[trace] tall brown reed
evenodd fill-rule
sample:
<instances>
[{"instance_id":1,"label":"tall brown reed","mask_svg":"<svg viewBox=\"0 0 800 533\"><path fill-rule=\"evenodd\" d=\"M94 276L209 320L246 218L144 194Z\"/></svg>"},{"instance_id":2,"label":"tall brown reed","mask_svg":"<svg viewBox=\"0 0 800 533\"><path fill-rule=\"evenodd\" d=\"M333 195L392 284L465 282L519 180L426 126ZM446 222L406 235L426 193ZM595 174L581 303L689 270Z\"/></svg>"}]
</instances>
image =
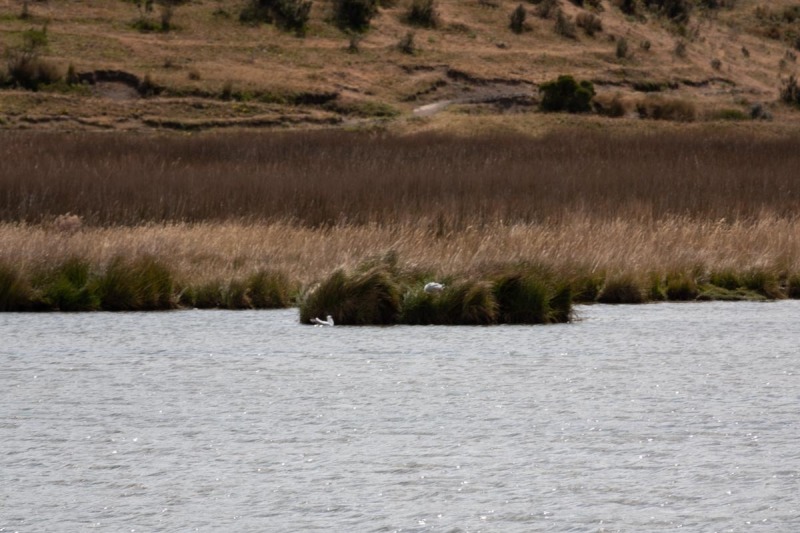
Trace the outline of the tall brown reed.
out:
<instances>
[{"instance_id":1,"label":"tall brown reed","mask_svg":"<svg viewBox=\"0 0 800 533\"><path fill-rule=\"evenodd\" d=\"M800 138L760 139L746 134L668 133L619 136L579 131L560 131L538 139L499 134L468 138L429 134L399 136L381 133L346 133L338 130L273 133L245 132L188 136L6 132L0 134L0 220L39 223L70 211L91 225L137 225L148 222L187 222L233 220L285 222L301 226L413 224L442 233L481 225L553 222L573 218L577 212L594 220L687 218L695 220L752 220L765 213L781 217L794 216L800 203L800 187L796 187Z\"/></svg>"}]
</instances>

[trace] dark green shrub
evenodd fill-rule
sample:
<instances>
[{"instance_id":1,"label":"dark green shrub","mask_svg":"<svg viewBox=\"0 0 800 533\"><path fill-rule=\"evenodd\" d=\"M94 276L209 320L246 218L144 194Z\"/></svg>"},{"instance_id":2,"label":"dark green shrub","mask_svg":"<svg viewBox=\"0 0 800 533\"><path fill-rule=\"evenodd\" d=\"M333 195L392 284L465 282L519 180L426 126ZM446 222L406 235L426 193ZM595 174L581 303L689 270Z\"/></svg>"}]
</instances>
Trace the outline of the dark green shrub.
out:
<instances>
[{"instance_id":1,"label":"dark green shrub","mask_svg":"<svg viewBox=\"0 0 800 533\"><path fill-rule=\"evenodd\" d=\"M343 28L348 28L357 31L364 31L368 29L371 21L378 12L378 4L377 0L333 0L336 23Z\"/></svg>"},{"instance_id":2,"label":"dark green shrub","mask_svg":"<svg viewBox=\"0 0 800 533\"><path fill-rule=\"evenodd\" d=\"M515 33L519 34L530 30L530 26L526 23L527 11L523 5L519 4L512 12L510 16L510 21L509 28Z\"/></svg>"},{"instance_id":3,"label":"dark green shrub","mask_svg":"<svg viewBox=\"0 0 800 533\"><path fill-rule=\"evenodd\" d=\"M127 261L120 257L114 258L107 267L105 272L95 282L94 289L100 301L100 306L103 310L116 311L133 311L170 309L175 307L173 290L175 286L171 272L163 264L151 257L145 256L132 261Z\"/></svg>"},{"instance_id":4,"label":"dark green shrub","mask_svg":"<svg viewBox=\"0 0 800 533\"><path fill-rule=\"evenodd\" d=\"M411 24L418 26L430 28L435 28L439 26L440 20L438 12L436 8L436 0L413 0L407 15L407 21Z\"/></svg>"},{"instance_id":5,"label":"dark green shrub","mask_svg":"<svg viewBox=\"0 0 800 533\"><path fill-rule=\"evenodd\" d=\"M0 263L0 311L22 311L30 308L33 296L33 292L28 282L19 274L18 270L4 263Z\"/></svg>"},{"instance_id":6,"label":"dark green shrub","mask_svg":"<svg viewBox=\"0 0 800 533\"><path fill-rule=\"evenodd\" d=\"M557 80L544 83L540 86L540 91L544 94L540 105L541 109L548 112L565 111L572 113L579 113L591 111L591 101L595 94L592 82L586 81L577 82L572 76L562 75Z\"/></svg>"}]
</instances>

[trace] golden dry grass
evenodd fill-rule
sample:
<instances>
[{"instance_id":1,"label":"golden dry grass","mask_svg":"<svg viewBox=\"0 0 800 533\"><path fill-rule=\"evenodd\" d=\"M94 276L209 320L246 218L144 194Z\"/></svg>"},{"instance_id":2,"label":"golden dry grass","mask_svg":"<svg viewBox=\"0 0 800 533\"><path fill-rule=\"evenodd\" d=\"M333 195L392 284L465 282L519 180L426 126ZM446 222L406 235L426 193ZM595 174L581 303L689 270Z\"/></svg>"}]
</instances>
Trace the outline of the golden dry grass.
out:
<instances>
[{"instance_id":1,"label":"golden dry grass","mask_svg":"<svg viewBox=\"0 0 800 533\"><path fill-rule=\"evenodd\" d=\"M24 270L58 262L77 255L102 268L117 254L124 257L153 256L172 269L178 279L200 283L206 280L238 278L264 268L281 270L304 284L312 283L339 267L352 268L365 260L393 251L404 265L430 270L445 276L478 272L492 266L519 262L542 263L567 276L570 272L629 275L639 278L654 273L762 269L780 274L800 273L800 220L766 215L750 222L701 221L673 218L657 221L596 220L580 217L552 225L496 225L480 229L472 228L439 236L414 226L352 226L313 229L281 224L214 223L153 225L128 228L86 228L67 232L51 227L7 223L0 225L0 261L17 265Z\"/></svg>"}]
</instances>

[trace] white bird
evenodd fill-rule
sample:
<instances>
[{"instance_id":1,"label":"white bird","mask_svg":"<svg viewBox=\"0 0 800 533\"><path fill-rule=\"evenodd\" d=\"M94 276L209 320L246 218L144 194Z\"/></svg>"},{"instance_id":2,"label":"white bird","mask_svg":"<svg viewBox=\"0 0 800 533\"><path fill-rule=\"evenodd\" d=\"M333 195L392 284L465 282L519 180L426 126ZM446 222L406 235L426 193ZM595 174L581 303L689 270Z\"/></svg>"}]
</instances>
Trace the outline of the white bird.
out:
<instances>
[{"instance_id":1,"label":"white bird","mask_svg":"<svg viewBox=\"0 0 800 533\"><path fill-rule=\"evenodd\" d=\"M321 320L320 318L316 318L316 317L311 319L311 323L316 325L314 326L334 326L334 321L332 316L331 315L327 315L326 320Z\"/></svg>"},{"instance_id":2,"label":"white bird","mask_svg":"<svg viewBox=\"0 0 800 533\"><path fill-rule=\"evenodd\" d=\"M424 287L424 292L431 294L438 293L442 292L445 286L443 284L435 282L428 282Z\"/></svg>"}]
</instances>

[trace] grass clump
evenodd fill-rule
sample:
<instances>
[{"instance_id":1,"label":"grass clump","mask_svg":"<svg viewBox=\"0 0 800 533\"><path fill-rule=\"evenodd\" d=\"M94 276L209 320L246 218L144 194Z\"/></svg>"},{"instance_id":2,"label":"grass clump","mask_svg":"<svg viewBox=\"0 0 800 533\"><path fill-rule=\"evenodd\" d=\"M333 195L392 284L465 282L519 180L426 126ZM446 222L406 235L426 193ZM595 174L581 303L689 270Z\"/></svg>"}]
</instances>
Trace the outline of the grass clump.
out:
<instances>
[{"instance_id":1,"label":"grass clump","mask_svg":"<svg viewBox=\"0 0 800 533\"><path fill-rule=\"evenodd\" d=\"M598 303L619 304L636 304L643 303L647 301L645 294L639 282L632 275L618 275L607 279L597 299Z\"/></svg>"},{"instance_id":2,"label":"grass clump","mask_svg":"<svg viewBox=\"0 0 800 533\"><path fill-rule=\"evenodd\" d=\"M21 311L26 310L30 307L33 294L29 283L20 274L18 270L10 265L4 263L0 263L0 311L6 312L13 311Z\"/></svg>"},{"instance_id":3,"label":"grass clump","mask_svg":"<svg viewBox=\"0 0 800 533\"><path fill-rule=\"evenodd\" d=\"M530 271L512 272L498 276L494 281L494 293L499 305L498 322L510 324L542 324L566 322L571 319L572 309L572 286L568 283L558 282L547 272L534 270Z\"/></svg>"},{"instance_id":4,"label":"grass clump","mask_svg":"<svg viewBox=\"0 0 800 533\"><path fill-rule=\"evenodd\" d=\"M671 273L666 276L664 292L666 299L673 301L687 301L696 299L700 292L698 286L694 277L686 273L680 272Z\"/></svg>"},{"instance_id":5,"label":"grass clump","mask_svg":"<svg viewBox=\"0 0 800 533\"><path fill-rule=\"evenodd\" d=\"M400 313L401 296L400 289L387 268L380 266L367 271L350 275L339 269L306 295L300 303L300 319L302 323L310 323L312 318L332 315L336 324L347 325L385 325L395 323Z\"/></svg>"},{"instance_id":6,"label":"grass clump","mask_svg":"<svg viewBox=\"0 0 800 533\"><path fill-rule=\"evenodd\" d=\"M751 269L741 276L742 287L748 290L753 291L770 299L775 299L784 298L785 294L781 289L779 278L775 273L762 269Z\"/></svg>"},{"instance_id":7,"label":"grass clump","mask_svg":"<svg viewBox=\"0 0 800 533\"><path fill-rule=\"evenodd\" d=\"M69 258L57 267L41 275L35 285L40 288L39 304L45 309L64 311L90 311L100 309L100 300L96 292L91 285L92 277L91 266L88 261L78 258Z\"/></svg>"},{"instance_id":8,"label":"grass clump","mask_svg":"<svg viewBox=\"0 0 800 533\"><path fill-rule=\"evenodd\" d=\"M111 261L103 274L97 279L95 288L102 309L112 311L129 311L162 310L175 308L174 283L172 275L168 268L154 258L148 256L144 256L134 260L126 260L118 256Z\"/></svg>"},{"instance_id":9,"label":"grass clump","mask_svg":"<svg viewBox=\"0 0 800 533\"><path fill-rule=\"evenodd\" d=\"M248 287L250 300L253 307L259 309L270 309L285 308L291 305L296 288L284 273L276 271L266 270L260 270L249 276L246 282Z\"/></svg>"},{"instance_id":10,"label":"grass clump","mask_svg":"<svg viewBox=\"0 0 800 533\"><path fill-rule=\"evenodd\" d=\"M793 299L800 299L800 273L796 273L789 276L787 280L787 297Z\"/></svg>"}]
</instances>

